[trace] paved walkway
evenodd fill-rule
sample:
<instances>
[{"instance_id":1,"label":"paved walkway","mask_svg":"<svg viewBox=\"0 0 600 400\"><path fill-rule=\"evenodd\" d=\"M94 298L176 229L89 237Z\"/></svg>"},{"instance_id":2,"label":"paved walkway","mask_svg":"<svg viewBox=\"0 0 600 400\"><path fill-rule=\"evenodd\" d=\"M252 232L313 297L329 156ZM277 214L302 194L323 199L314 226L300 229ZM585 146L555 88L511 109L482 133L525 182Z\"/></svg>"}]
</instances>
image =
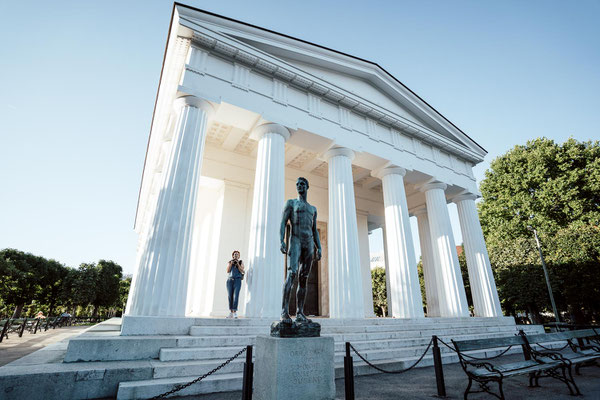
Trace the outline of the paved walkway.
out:
<instances>
[{"instance_id":1,"label":"paved walkway","mask_svg":"<svg viewBox=\"0 0 600 400\"><path fill-rule=\"evenodd\" d=\"M9 334L9 338L4 338L0 346L0 367L54 343L64 341L74 336L78 335L90 327L91 326L70 326L42 331L38 331L35 335L25 331L22 337L18 337L18 334Z\"/></svg>"},{"instance_id":2,"label":"paved walkway","mask_svg":"<svg viewBox=\"0 0 600 400\"><path fill-rule=\"evenodd\" d=\"M367 400L428 399L437 398L435 375L433 367L415 369L403 374L380 374L355 377L355 400ZM540 379L541 388L528 388L528 376L518 376L506 380L503 387L506 398L513 400L530 400L573 399L564 383L550 378ZM580 376L575 375L575 381L583 395L580 399L600 399L600 367L582 367ZM459 364L450 364L444 366L447 399L462 399L468 381ZM242 391L192 397L199 400L240 400ZM336 379L336 400L344 400L344 379ZM499 358L500 362L522 361L522 355L512 355ZM470 394L468 399L494 399L491 395L484 394ZM295 389L290 385L290 392ZM179 399L192 399L187 397Z\"/></svg>"}]
</instances>

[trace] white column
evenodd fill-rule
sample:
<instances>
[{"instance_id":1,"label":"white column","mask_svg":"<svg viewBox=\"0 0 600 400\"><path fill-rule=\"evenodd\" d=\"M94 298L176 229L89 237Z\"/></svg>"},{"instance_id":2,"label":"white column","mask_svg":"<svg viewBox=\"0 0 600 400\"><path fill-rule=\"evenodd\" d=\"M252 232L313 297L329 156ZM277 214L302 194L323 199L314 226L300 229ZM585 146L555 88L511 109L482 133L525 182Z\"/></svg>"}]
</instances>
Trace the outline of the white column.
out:
<instances>
[{"instance_id":1,"label":"white column","mask_svg":"<svg viewBox=\"0 0 600 400\"><path fill-rule=\"evenodd\" d=\"M406 173L405 169L397 167L383 169L375 174L382 179L385 214L386 236L389 260L390 286L390 293L392 302L393 318L424 318L421 292L413 243L403 178Z\"/></svg>"},{"instance_id":2,"label":"white column","mask_svg":"<svg viewBox=\"0 0 600 400\"><path fill-rule=\"evenodd\" d=\"M259 138L253 195L249 245L247 260L248 271L247 276L245 316L250 317L267 317L272 318L279 317L281 312L282 288L284 277L284 256L280 251L279 231L284 203L284 180L285 174L284 145L290 134L287 128L277 124L269 123L261 125L254 130L252 135Z\"/></svg>"},{"instance_id":3,"label":"white column","mask_svg":"<svg viewBox=\"0 0 600 400\"><path fill-rule=\"evenodd\" d=\"M385 226L383 226L382 229L383 238L384 258L385 264L386 286L387 313L386 317L392 317L393 313L393 305L390 287L390 268L388 252L387 237Z\"/></svg>"},{"instance_id":4,"label":"white column","mask_svg":"<svg viewBox=\"0 0 600 400\"><path fill-rule=\"evenodd\" d=\"M368 228L368 214L362 211L358 211L357 219L361 268L362 283L365 315L365 317L370 318L375 317L373 304L372 285L372 281L370 265L369 231Z\"/></svg>"},{"instance_id":5,"label":"white column","mask_svg":"<svg viewBox=\"0 0 600 400\"><path fill-rule=\"evenodd\" d=\"M473 301L475 315L482 317L497 317L502 316L502 312L488 254L475 203L476 196L473 194L464 194L453 199L457 206L463 240L469 275L469 279Z\"/></svg>"},{"instance_id":6,"label":"white column","mask_svg":"<svg viewBox=\"0 0 600 400\"><path fill-rule=\"evenodd\" d=\"M439 294L436 279L436 271L435 271L430 231L429 226L429 221L426 208L424 207L413 213L417 218L422 261L425 285L427 306L427 317L440 317Z\"/></svg>"},{"instance_id":7,"label":"white column","mask_svg":"<svg viewBox=\"0 0 600 400\"><path fill-rule=\"evenodd\" d=\"M329 195L328 251L329 257L329 286L330 318L364 318L364 307L361 277L354 186L351 164L354 157L354 152L346 148L335 148L328 151L325 155L329 165L328 191Z\"/></svg>"},{"instance_id":8,"label":"white column","mask_svg":"<svg viewBox=\"0 0 600 400\"><path fill-rule=\"evenodd\" d=\"M440 183L429 183L422 186L421 190L425 192L433 254L434 265L439 294L440 317L468 317L469 313L467 301L450 220L445 195L446 184Z\"/></svg>"},{"instance_id":9,"label":"white column","mask_svg":"<svg viewBox=\"0 0 600 400\"><path fill-rule=\"evenodd\" d=\"M191 239L198 200L198 191L207 126L207 120L214 110L210 103L192 96L177 98L174 105L178 114L177 121L163 183L158 197L156 210L144 249L133 280L126 315L161 316L185 316L188 282L193 244Z\"/></svg>"}]
</instances>

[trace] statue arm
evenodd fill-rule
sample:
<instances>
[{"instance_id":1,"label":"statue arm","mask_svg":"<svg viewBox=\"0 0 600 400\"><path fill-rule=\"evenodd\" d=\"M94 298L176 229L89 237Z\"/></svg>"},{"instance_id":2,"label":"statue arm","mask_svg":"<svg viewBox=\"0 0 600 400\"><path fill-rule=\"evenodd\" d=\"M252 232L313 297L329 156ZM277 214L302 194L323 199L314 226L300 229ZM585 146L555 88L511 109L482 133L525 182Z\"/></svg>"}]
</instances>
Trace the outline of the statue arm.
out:
<instances>
[{"instance_id":1,"label":"statue arm","mask_svg":"<svg viewBox=\"0 0 600 400\"><path fill-rule=\"evenodd\" d=\"M321 260L322 251L320 241L320 239L317 227L317 215L316 206L313 218L313 228L312 226L313 231L313 235L314 243L317 249L317 260Z\"/></svg>"},{"instance_id":2,"label":"statue arm","mask_svg":"<svg viewBox=\"0 0 600 400\"><path fill-rule=\"evenodd\" d=\"M292 210L292 206L289 200L285 204L284 208L280 227L280 234L281 252L285 254L287 250L286 248L285 241L285 232L287 223L290 218Z\"/></svg>"}]
</instances>

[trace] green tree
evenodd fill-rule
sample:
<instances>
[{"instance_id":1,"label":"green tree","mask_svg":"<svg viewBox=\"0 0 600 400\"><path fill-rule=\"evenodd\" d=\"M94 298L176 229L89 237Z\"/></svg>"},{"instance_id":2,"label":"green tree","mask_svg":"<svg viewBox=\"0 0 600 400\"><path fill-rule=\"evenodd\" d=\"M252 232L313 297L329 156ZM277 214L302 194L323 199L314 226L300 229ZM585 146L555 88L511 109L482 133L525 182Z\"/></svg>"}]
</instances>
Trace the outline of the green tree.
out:
<instances>
[{"instance_id":1,"label":"green tree","mask_svg":"<svg viewBox=\"0 0 600 400\"><path fill-rule=\"evenodd\" d=\"M3 291L2 296L4 302L15 306L12 318L19 318L24 306L32 301L39 289L39 285L43 277L47 271L47 264L44 258L35 256L31 253L27 253L14 249L5 249L0 252L0 258L4 259L3 268L6 274L2 279L7 281L1 286Z\"/></svg>"},{"instance_id":2,"label":"green tree","mask_svg":"<svg viewBox=\"0 0 600 400\"><path fill-rule=\"evenodd\" d=\"M119 307L121 308L122 312L123 313L124 313L131 285L132 277L132 276L128 275L130 276L126 276L120 281L119 298Z\"/></svg>"},{"instance_id":3,"label":"green tree","mask_svg":"<svg viewBox=\"0 0 600 400\"><path fill-rule=\"evenodd\" d=\"M528 226L537 228L548 264L550 277L559 309L568 310L575 316L597 317L600 302L591 303L581 299L597 299L597 289L600 285L600 263L597 257L600 245L596 239L598 226L600 222L600 145L597 141L579 142L571 138L561 145L543 137L515 147L505 154L492 161L480 188L483 198L479 205L480 217L493 268L497 276L497 285L503 306L507 312L514 313L521 311L529 313L533 320L539 321L540 311L549 311L549 300L537 250Z\"/></svg>"},{"instance_id":4,"label":"green tree","mask_svg":"<svg viewBox=\"0 0 600 400\"><path fill-rule=\"evenodd\" d=\"M118 305L120 294L120 284L122 276L122 267L111 261L100 260L96 267L97 272L96 277L95 294L95 298L92 303L94 307L93 315L96 316L100 307L109 307Z\"/></svg>"},{"instance_id":5,"label":"green tree","mask_svg":"<svg viewBox=\"0 0 600 400\"><path fill-rule=\"evenodd\" d=\"M50 260L46 260L46 274L41 277L40 282L40 289L36 296L36 298L40 304L48 305L48 309L47 313L49 316L54 314L54 310L57 304L60 303L60 292L63 282L69 271L69 268L58 262L52 259Z\"/></svg>"},{"instance_id":6,"label":"green tree","mask_svg":"<svg viewBox=\"0 0 600 400\"><path fill-rule=\"evenodd\" d=\"M98 281L98 267L94 264L82 263L78 269L74 277L74 281L72 283L72 291L71 293L73 305L85 307L88 305L93 304L96 298L96 285Z\"/></svg>"},{"instance_id":7,"label":"green tree","mask_svg":"<svg viewBox=\"0 0 600 400\"><path fill-rule=\"evenodd\" d=\"M387 315L387 302L386 279L385 268L381 267L377 267L371 270L372 284L372 292L374 305L374 309L377 316L384 317Z\"/></svg>"}]
</instances>

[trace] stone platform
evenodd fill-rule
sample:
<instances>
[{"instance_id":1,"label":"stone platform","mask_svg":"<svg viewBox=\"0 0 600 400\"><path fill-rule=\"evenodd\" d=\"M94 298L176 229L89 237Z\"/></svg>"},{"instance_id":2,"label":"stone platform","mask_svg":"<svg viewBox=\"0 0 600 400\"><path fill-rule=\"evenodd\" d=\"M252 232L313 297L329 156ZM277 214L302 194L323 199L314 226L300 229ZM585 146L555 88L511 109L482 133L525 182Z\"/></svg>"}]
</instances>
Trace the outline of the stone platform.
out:
<instances>
[{"instance_id":1,"label":"stone platform","mask_svg":"<svg viewBox=\"0 0 600 400\"><path fill-rule=\"evenodd\" d=\"M0 368L0 388L4 388L0 397L8 399L26 398L35 399L62 398L66 399L114 397L121 399L149 398L172 389L175 385L187 382L211 370L246 346L255 343L257 335L268 335L272 320L260 319L179 318L125 317L121 335L117 332L87 332L76 338L70 340L63 357L55 362L19 366L12 363ZM454 319L440 318L406 319L377 318L358 320L315 319L322 327L321 336L334 338L336 378L343 376L344 342L350 341L358 351L383 368L402 368L411 364L421 355L434 334L445 340L494 337L515 334L518 329L511 317L497 318L462 318ZM203 381L182 391L179 395L189 395L241 390L244 358L240 357ZM354 357L355 375L373 374L377 372ZM443 363L457 362L456 356L442 347ZM542 326L518 326L530 333L543 332ZM429 353L420 365L425 366L433 364ZM500 350L486 350L487 355L497 354Z\"/></svg>"}]
</instances>

